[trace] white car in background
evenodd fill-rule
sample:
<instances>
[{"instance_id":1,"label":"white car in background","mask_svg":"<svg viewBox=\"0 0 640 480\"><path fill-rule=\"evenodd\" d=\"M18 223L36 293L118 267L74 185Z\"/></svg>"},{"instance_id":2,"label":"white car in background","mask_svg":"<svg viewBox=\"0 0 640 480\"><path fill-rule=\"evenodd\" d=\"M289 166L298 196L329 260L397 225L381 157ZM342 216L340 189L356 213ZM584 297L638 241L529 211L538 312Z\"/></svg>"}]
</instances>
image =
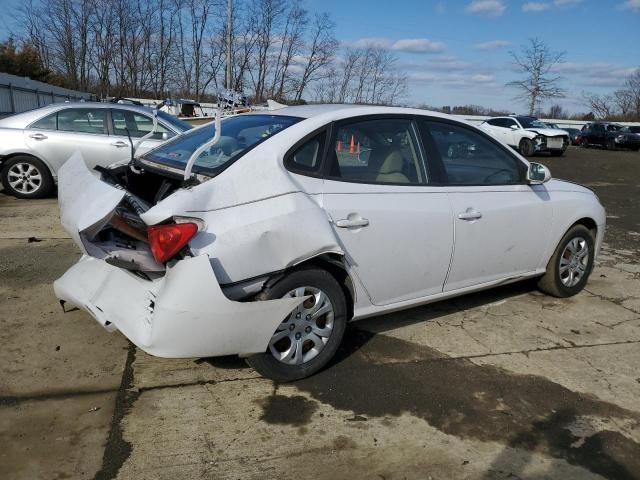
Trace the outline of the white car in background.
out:
<instances>
[{"instance_id":1,"label":"white car in background","mask_svg":"<svg viewBox=\"0 0 640 480\"><path fill-rule=\"evenodd\" d=\"M372 106L311 105L226 117L218 130L212 123L187 132L126 164L99 173L90 170L77 154L59 171L59 197L62 223L84 254L53 286L58 298L88 312L108 330L118 329L143 351L162 357L201 357L240 354L262 375L281 381L300 379L319 370L333 357L343 337L346 323L536 276L541 290L560 298L576 294L585 286L604 236L605 212L594 193L583 186L552 179L545 166L529 162L482 130L449 116L423 110Z\"/></svg>"},{"instance_id":2,"label":"white car in background","mask_svg":"<svg viewBox=\"0 0 640 480\"><path fill-rule=\"evenodd\" d=\"M153 111L146 107L121 104L84 102L69 103L54 104L8 117L0 120L0 179L5 192L20 198L39 198L49 195L55 186L58 170L74 152L79 151L90 167L101 166L105 167L115 162L129 160L132 156L130 137L134 144L153 129ZM142 153L191 128L189 124L163 112L158 112L157 126L154 134L140 144L137 153Z\"/></svg>"},{"instance_id":3,"label":"white car in background","mask_svg":"<svg viewBox=\"0 0 640 480\"><path fill-rule=\"evenodd\" d=\"M534 117L524 116L506 116L504 117L494 117L483 122L480 127L508 145L516 149L524 156L530 156L540 152L547 152L555 156L562 156L570 144L569 133L563 130L548 128L548 126Z\"/></svg>"}]
</instances>

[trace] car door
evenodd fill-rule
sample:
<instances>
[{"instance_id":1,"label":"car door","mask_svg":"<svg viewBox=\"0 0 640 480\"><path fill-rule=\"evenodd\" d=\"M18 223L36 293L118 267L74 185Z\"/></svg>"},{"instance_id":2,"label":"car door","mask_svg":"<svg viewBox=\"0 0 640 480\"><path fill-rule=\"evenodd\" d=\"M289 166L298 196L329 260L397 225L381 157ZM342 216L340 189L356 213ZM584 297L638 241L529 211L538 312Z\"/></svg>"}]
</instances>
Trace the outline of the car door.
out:
<instances>
[{"instance_id":1,"label":"car door","mask_svg":"<svg viewBox=\"0 0 640 480\"><path fill-rule=\"evenodd\" d=\"M552 207L543 185L532 187L525 182L526 165L507 149L472 127L450 122L434 120L422 123L423 137L427 146L427 156L440 162L446 180L446 190L452 206L452 220L454 224L455 242L453 258L444 288L446 292L493 282L531 272L540 267L548 240L549 229L552 219ZM451 141L455 141L458 145L451 155Z\"/></svg>"},{"instance_id":2,"label":"car door","mask_svg":"<svg viewBox=\"0 0 640 480\"><path fill-rule=\"evenodd\" d=\"M503 141L509 145L517 147L519 144L521 138L522 132L518 131L522 128L514 119L510 118L503 118L504 132L504 139Z\"/></svg>"},{"instance_id":3,"label":"car door","mask_svg":"<svg viewBox=\"0 0 640 480\"><path fill-rule=\"evenodd\" d=\"M374 117L355 118L335 125L325 160L323 196L323 205L346 254L346 259L365 288L372 303L376 305L385 305L426 296L441 292L451 256L453 241L453 225L450 206L446 193L432 183L432 176L425 166L424 157L415 123L410 117Z\"/></svg>"},{"instance_id":4,"label":"car door","mask_svg":"<svg viewBox=\"0 0 640 480\"><path fill-rule=\"evenodd\" d=\"M111 134L113 137L113 146L127 152L130 156L130 145L128 132L134 144L136 144L138 139L142 137L151 131L153 127L153 121L151 116L133 110L113 108L111 111ZM156 147L164 141L176 135L176 133L159 121L154 136L144 141L136 150L136 155L142 154L151 149Z\"/></svg>"},{"instance_id":5,"label":"car door","mask_svg":"<svg viewBox=\"0 0 640 480\"><path fill-rule=\"evenodd\" d=\"M107 128L107 108L74 107L60 110L51 116L34 123L25 130L26 142L36 155L46 161L55 173L74 152L80 151L90 169L96 165L107 165L111 163L109 155L118 151L111 146ZM41 128L46 125L51 125L53 120L55 114L56 129Z\"/></svg>"}]
</instances>

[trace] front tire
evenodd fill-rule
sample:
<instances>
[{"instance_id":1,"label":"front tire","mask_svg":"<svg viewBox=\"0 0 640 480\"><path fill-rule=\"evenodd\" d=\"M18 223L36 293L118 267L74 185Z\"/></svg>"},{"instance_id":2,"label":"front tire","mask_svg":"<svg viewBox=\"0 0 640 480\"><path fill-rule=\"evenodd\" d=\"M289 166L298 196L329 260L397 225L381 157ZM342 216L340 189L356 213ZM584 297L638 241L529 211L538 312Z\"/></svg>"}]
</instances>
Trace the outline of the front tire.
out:
<instances>
[{"instance_id":1,"label":"front tire","mask_svg":"<svg viewBox=\"0 0 640 480\"><path fill-rule=\"evenodd\" d=\"M334 356L343 338L347 320L346 300L342 288L333 276L325 270L317 269L304 269L292 272L260 294L258 300L281 299L279 298L311 296L279 324L272 337L266 352L250 356L246 359L250 366L263 376L279 382L289 382L310 376L322 369Z\"/></svg>"},{"instance_id":2,"label":"front tire","mask_svg":"<svg viewBox=\"0 0 640 480\"><path fill-rule=\"evenodd\" d=\"M531 140L527 138L523 138L520 142L519 146L519 150L522 155L526 157L532 156L534 152L534 148L533 144Z\"/></svg>"},{"instance_id":3,"label":"front tire","mask_svg":"<svg viewBox=\"0 0 640 480\"><path fill-rule=\"evenodd\" d=\"M554 150L550 152L552 156L559 157L564 155L565 154L565 150Z\"/></svg>"},{"instance_id":4,"label":"front tire","mask_svg":"<svg viewBox=\"0 0 640 480\"><path fill-rule=\"evenodd\" d=\"M542 291L555 297L564 298L572 296L580 292L586 284L593 267L595 252L593 233L583 225L578 224L571 227L561 240L548 263L546 272L538 282L538 288Z\"/></svg>"},{"instance_id":5,"label":"front tire","mask_svg":"<svg viewBox=\"0 0 640 480\"><path fill-rule=\"evenodd\" d=\"M33 157L26 155L18 155L11 158L2 165L2 169L0 173L0 180L6 192L18 198L32 199L33 198L42 198L50 194L53 189L54 183L48 168L42 161Z\"/></svg>"}]
</instances>

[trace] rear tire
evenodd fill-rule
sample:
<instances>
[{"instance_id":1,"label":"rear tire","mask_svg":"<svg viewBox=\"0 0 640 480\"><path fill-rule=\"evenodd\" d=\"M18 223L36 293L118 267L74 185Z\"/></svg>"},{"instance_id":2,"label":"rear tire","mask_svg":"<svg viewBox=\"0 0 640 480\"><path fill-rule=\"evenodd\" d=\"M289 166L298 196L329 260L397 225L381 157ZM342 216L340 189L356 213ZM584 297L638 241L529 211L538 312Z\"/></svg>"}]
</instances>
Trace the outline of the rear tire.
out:
<instances>
[{"instance_id":1,"label":"rear tire","mask_svg":"<svg viewBox=\"0 0 640 480\"><path fill-rule=\"evenodd\" d=\"M584 148L588 148L589 147L589 143L587 139L586 138L582 138L580 144L580 146Z\"/></svg>"},{"instance_id":2,"label":"rear tire","mask_svg":"<svg viewBox=\"0 0 640 480\"><path fill-rule=\"evenodd\" d=\"M555 150L550 152L552 156L554 156L559 157L564 155L565 154L565 150L561 150L559 151Z\"/></svg>"},{"instance_id":3,"label":"rear tire","mask_svg":"<svg viewBox=\"0 0 640 480\"><path fill-rule=\"evenodd\" d=\"M259 295L258 300L268 300L294 296L313 295L281 323L274 334L266 351L247 358L247 363L263 376L279 382L289 382L310 376L322 369L334 356L343 338L347 320L346 300L342 288L333 276L325 270L317 269L304 269L291 272L276 284L268 288ZM318 311L327 309L326 313L312 319L315 306Z\"/></svg>"},{"instance_id":4,"label":"rear tire","mask_svg":"<svg viewBox=\"0 0 640 480\"><path fill-rule=\"evenodd\" d=\"M49 195L53 191L54 183L51 174L47 166L40 160L27 155L18 155L11 158L3 164L0 173L0 180L6 192L18 198L32 199L33 198L42 198Z\"/></svg>"},{"instance_id":5,"label":"rear tire","mask_svg":"<svg viewBox=\"0 0 640 480\"><path fill-rule=\"evenodd\" d=\"M540 279L537 285L540 290L550 295L561 298L570 297L580 292L586 284L593 268L595 243L592 232L583 225L577 224L570 228L559 243L547 266L546 272Z\"/></svg>"},{"instance_id":6,"label":"rear tire","mask_svg":"<svg viewBox=\"0 0 640 480\"><path fill-rule=\"evenodd\" d=\"M616 149L616 145L614 139L611 138L606 141L606 146L608 150L614 150Z\"/></svg>"},{"instance_id":7,"label":"rear tire","mask_svg":"<svg viewBox=\"0 0 640 480\"><path fill-rule=\"evenodd\" d=\"M520 142L519 146L519 150L522 155L526 157L532 156L534 152L534 148L533 144L531 140L527 138L523 138Z\"/></svg>"}]
</instances>

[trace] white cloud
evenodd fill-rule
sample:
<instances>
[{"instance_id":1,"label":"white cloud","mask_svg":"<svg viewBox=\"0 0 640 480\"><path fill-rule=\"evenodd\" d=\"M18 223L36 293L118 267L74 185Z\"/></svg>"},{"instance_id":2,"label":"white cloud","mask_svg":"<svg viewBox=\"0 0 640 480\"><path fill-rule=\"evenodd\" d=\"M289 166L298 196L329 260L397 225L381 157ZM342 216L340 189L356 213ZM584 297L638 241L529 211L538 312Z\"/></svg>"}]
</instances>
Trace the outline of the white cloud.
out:
<instances>
[{"instance_id":1,"label":"white cloud","mask_svg":"<svg viewBox=\"0 0 640 480\"><path fill-rule=\"evenodd\" d=\"M594 87L606 87L617 88L622 87L626 79L637 70L637 68L618 64L604 63L596 63L584 64L567 62L553 66L552 71L565 75L573 77L572 81L576 84Z\"/></svg>"},{"instance_id":2,"label":"white cloud","mask_svg":"<svg viewBox=\"0 0 640 480\"><path fill-rule=\"evenodd\" d=\"M636 12L640 12L640 0L626 0L619 6L624 9L628 9Z\"/></svg>"},{"instance_id":3,"label":"white cloud","mask_svg":"<svg viewBox=\"0 0 640 480\"><path fill-rule=\"evenodd\" d=\"M409 79L412 83L437 85L442 87L469 88L477 88L480 83L483 88L494 88L500 86L493 75L475 74L477 75L457 74L435 74L427 72L418 72L409 75Z\"/></svg>"},{"instance_id":4,"label":"white cloud","mask_svg":"<svg viewBox=\"0 0 640 480\"><path fill-rule=\"evenodd\" d=\"M418 38L414 39L401 39L395 42L391 47L392 50L413 53L439 53L446 50L446 45L441 42L436 42L423 38Z\"/></svg>"},{"instance_id":5,"label":"white cloud","mask_svg":"<svg viewBox=\"0 0 640 480\"><path fill-rule=\"evenodd\" d=\"M503 48L510 46L511 42L503 40L493 40L495 41L490 41L478 43L472 46L474 49L481 50L491 50Z\"/></svg>"},{"instance_id":6,"label":"white cloud","mask_svg":"<svg viewBox=\"0 0 640 480\"><path fill-rule=\"evenodd\" d=\"M501 16L504 12L506 8L502 0L472 0L470 4L466 7L466 11L470 13L486 16Z\"/></svg>"},{"instance_id":7,"label":"white cloud","mask_svg":"<svg viewBox=\"0 0 640 480\"><path fill-rule=\"evenodd\" d=\"M542 2L526 2L522 7L523 12L539 12L547 10L551 8L551 4L550 3Z\"/></svg>"},{"instance_id":8,"label":"white cloud","mask_svg":"<svg viewBox=\"0 0 640 480\"><path fill-rule=\"evenodd\" d=\"M369 37L360 39L350 42L345 42L345 45L352 48L365 48L370 47L383 48L400 52L425 54L440 53L446 50L446 45L442 42L432 41L425 38L418 38L393 40L382 37Z\"/></svg>"},{"instance_id":9,"label":"white cloud","mask_svg":"<svg viewBox=\"0 0 640 480\"><path fill-rule=\"evenodd\" d=\"M554 5L560 7L571 6L576 5L582 2L584 0L554 0Z\"/></svg>"}]
</instances>

